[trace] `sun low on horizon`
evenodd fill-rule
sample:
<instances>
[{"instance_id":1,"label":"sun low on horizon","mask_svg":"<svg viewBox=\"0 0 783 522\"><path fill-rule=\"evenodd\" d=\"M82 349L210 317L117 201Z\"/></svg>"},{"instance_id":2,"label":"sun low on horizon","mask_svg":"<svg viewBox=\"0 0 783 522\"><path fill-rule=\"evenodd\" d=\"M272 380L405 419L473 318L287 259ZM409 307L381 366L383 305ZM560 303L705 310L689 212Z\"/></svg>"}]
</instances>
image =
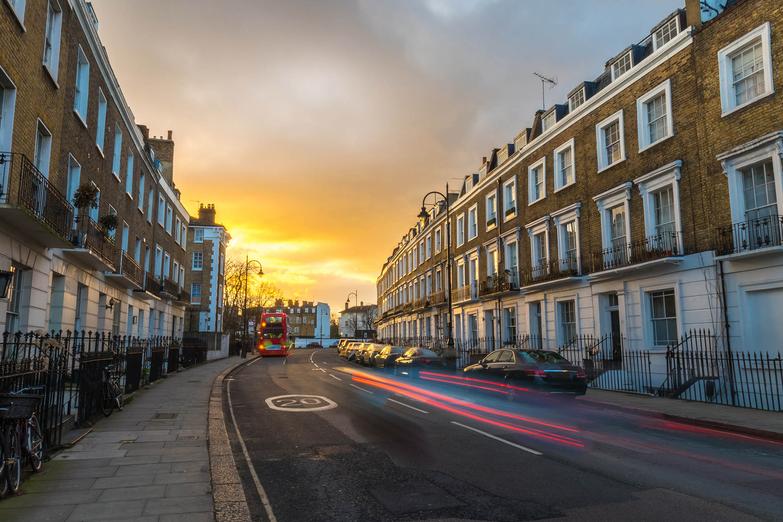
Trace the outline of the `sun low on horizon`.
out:
<instances>
[{"instance_id":1,"label":"sun low on horizon","mask_svg":"<svg viewBox=\"0 0 783 522\"><path fill-rule=\"evenodd\" d=\"M406 230L416 223L422 195L450 183L456 187L464 176L476 171L491 149L509 141L530 122L541 101L541 86L533 72L543 72L559 78L558 86L546 91L547 103L565 98L569 88L593 74L600 65L594 57L611 55L619 41L631 41L656 21L662 11L676 8L680 1L660 0L640 6L614 1L595 6L571 1L567 10L550 2L517 2L502 0L425 0L401 3L390 0L303 1L93 0L101 38L138 123L147 125L154 136L172 129L175 145L174 180L192 217L197 215L199 204L215 204L218 219L230 232L229 258L256 258L264 267L265 279L278 286L286 298L328 302L333 312L343 309L348 295L355 290L361 302L376 302L376 277ZM545 36L552 27L570 26L554 43ZM609 22L626 11L630 15L622 27ZM578 51L588 35L592 48ZM532 24L535 19L550 19L550 24Z\"/></svg>"}]
</instances>

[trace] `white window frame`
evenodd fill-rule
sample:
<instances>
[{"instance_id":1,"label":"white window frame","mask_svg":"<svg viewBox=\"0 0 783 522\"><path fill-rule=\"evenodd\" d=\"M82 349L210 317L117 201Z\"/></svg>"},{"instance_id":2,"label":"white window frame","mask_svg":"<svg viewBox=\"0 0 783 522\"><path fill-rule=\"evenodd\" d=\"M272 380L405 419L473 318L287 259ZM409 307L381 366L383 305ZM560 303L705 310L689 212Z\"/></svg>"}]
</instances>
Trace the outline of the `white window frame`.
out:
<instances>
[{"instance_id":1,"label":"white window frame","mask_svg":"<svg viewBox=\"0 0 783 522\"><path fill-rule=\"evenodd\" d=\"M626 160L623 111L622 109L596 124L596 142L598 173L608 169ZM606 154L606 146L604 129L616 121L619 121L620 151L620 158L613 163L609 164Z\"/></svg>"},{"instance_id":2,"label":"white window frame","mask_svg":"<svg viewBox=\"0 0 783 522\"><path fill-rule=\"evenodd\" d=\"M518 198L516 180L516 176L510 177L510 179L503 183L503 190L502 194L503 198L503 214L504 212L503 221L504 223L515 218L519 212L518 203ZM508 206L508 198L506 198L507 188L511 186L511 193L513 196L513 206ZM508 213L508 210L513 210L513 212Z\"/></svg>"},{"instance_id":3,"label":"white window frame","mask_svg":"<svg viewBox=\"0 0 783 522\"><path fill-rule=\"evenodd\" d=\"M425 259L429 260L432 256L432 235L428 234L425 239Z\"/></svg>"},{"instance_id":4,"label":"white window frame","mask_svg":"<svg viewBox=\"0 0 783 522\"><path fill-rule=\"evenodd\" d=\"M586 99L586 94L584 86L576 91L568 98L569 108L569 113L572 112L585 103ZM574 103L574 98L581 99L580 103Z\"/></svg>"},{"instance_id":5,"label":"white window frame","mask_svg":"<svg viewBox=\"0 0 783 522\"><path fill-rule=\"evenodd\" d=\"M146 193L145 188L145 180L146 176L143 170L140 173L137 195L138 204L137 207L143 216L144 214L144 205Z\"/></svg>"},{"instance_id":6,"label":"white window frame","mask_svg":"<svg viewBox=\"0 0 783 522\"><path fill-rule=\"evenodd\" d=\"M549 236L549 216L547 215L526 226L527 231L530 244L530 250L531 270L534 270L540 266L536 264L540 257L542 257L546 260L544 268L547 269L550 259ZM544 234L544 245L545 251L542 256L536 255L540 252L537 252L535 237L540 234Z\"/></svg>"},{"instance_id":7,"label":"white window frame","mask_svg":"<svg viewBox=\"0 0 783 522\"><path fill-rule=\"evenodd\" d=\"M467 240L471 241L477 237L479 228L478 225L478 205L474 204L468 209L467 236Z\"/></svg>"},{"instance_id":8,"label":"white window frame","mask_svg":"<svg viewBox=\"0 0 783 522\"><path fill-rule=\"evenodd\" d=\"M619 57L612 63L610 67L611 71L612 82L623 76L632 70L634 66L633 59L632 50L630 49L625 53ZM628 69L618 74L616 70L617 67L620 62L624 61L627 56L628 60Z\"/></svg>"},{"instance_id":9,"label":"white window frame","mask_svg":"<svg viewBox=\"0 0 783 522\"><path fill-rule=\"evenodd\" d=\"M681 178L681 170L682 162L678 160L633 180L638 187L643 203L645 234L647 238L656 236L654 197L655 192L671 186L672 190L674 219L675 219L675 232L677 236L677 245L679 253L683 253L679 182Z\"/></svg>"},{"instance_id":10,"label":"white window frame","mask_svg":"<svg viewBox=\"0 0 783 522\"><path fill-rule=\"evenodd\" d=\"M528 167L528 206L532 205L546 198L546 155L539 160ZM538 198L533 199L533 195L535 186L534 179L534 172L539 169L541 169L541 174L542 188L541 193Z\"/></svg>"},{"instance_id":11,"label":"white window frame","mask_svg":"<svg viewBox=\"0 0 783 522\"><path fill-rule=\"evenodd\" d=\"M547 132L555 125L556 121L556 110L552 108L549 112L542 116L541 121L542 134Z\"/></svg>"},{"instance_id":12,"label":"white window frame","mask_svg":"<svg viewBox=\"0 0 783 522\"><path fill-rule=\"evenodd\" d=\"M10 6L11 10L23 31L27 31L24 24L25 13L26 7L26 0L6 0L6 3Z\"/></svg>"},{"instance_id":13,"label":"white window frame","mask_svg":"<svg viewBox=\"0 0 783 522\"><path fill-rule=\"evenodd\" d=\"M104 156L106 121L108 108L108 102L103 92L99 87L98 92L98 111L96 123L96 146L103 158Z\"/></svg>"},{"instance_id":14,"label":"white window frame","mask_svg":"<svg viewBox=\"0 0 783 522\"><path fill-rule=\"evenodd\" d=\"M774 86L771 53L770 23L766 22L760 26L718 51L720 86L720 92L722 111L722 116L727 116L774 93ZM761 38L764 72L765 92L739 105L735 105L735 98L733 88L733 78L732 57L739 50L757 38Z\"/></svg>"},{"instance_id":15,"label":"white window frame","mask_svg":"<svg viewBox=\"0 0 783 522\"><path fill-rule=\"evenodd\" d=\"M674 136L672 105L671 90L671 80L667 79L637 99L636 107L637 115L637 123L639 147L639 152L646 150ZM650 141L649 122L648 118L647 103L661 94L662 92L665 96L666 118L666 134L654 142Z\"/></svg>"},{"instance_id":16,"label":"white window frame","mask_svg":"<svg viewBox=\"0 0 783 522\"><path fill-rule=\"evenodd\" d=\"M135 159L133 153L129 151L127 155L126 162L126 166L125 193L132 201L133 197L133 189L134 163Z\"/></svg>"},{"instance_id":17,"label":"white window frame","mask_svg":"<svg viewBox=\"0 0 783 522\"><path fill-rule=\"evenodd\" d=\"M653 34L653 45L655 52L672 42L681 31L680 22L680 18L679 13L674 16L659 26ZM666 42L660 44L658 34L663 30L668 28L672 22L675 22L676 28L674 35Z\"/></svg>"},{"instance_id":18,"label":"white window frame","mask_svg":"<svg viewBox=\"0 0 783 522\"><path fill-rule=\"evenodd\" d=\"M87 128L87 118L89 94L90 63L80 44L77 48L76 71L74 97L74 104L73 109L78 118L85 128Z\"/></svg>"},{"instance_id":19,"label":"white window frame","mask_svg":"<svg viewBox=\"0 0 783 522\"><path fill-rule=\"evenodd\" d=\"M115 124L114 142L114 146L112 160L112 173L119 183L121 182L122 144L123 140L122 131L119 125Z\"/></svg>"},{"instance_id":20,"label":"white window frame","mask_svg":"<svg viewBox=\"0 0 783 522\"><path fill-rule=\"evenodd\" d=\"M44 36L44 51L42 59L42 63L45 69L53 81L55 86L59 88L58 79L60 55L62 17L62 8L56 0L48 0L47 5L47 12ZM51 36L51 49L47 60L47 40Z\"/></svg>"},{"instance_id":21,"label":"white window frame","mask_svg":"<svg viewBox=\"0 0 783 522\"><path fill-rule=\"evenodd\" d=\"M456 223L456 245L459 246L463 245L465 242L465 215L466 214L462 213L457 216Z\"/></svg>"},{"instance_id":22,"label":"white window frame","mask_svg":"<svg viewBox=\"0 0 783 522\"><path fill-rule=\"evenodd\" d=\"M783 135L777 132L768 135L718 156L728 183L732 223L739 223L747 221L745 215L746 211L743 190L742 170L753 165L766 161L772 161L778 210L778 215L783 215Z\"/></svg>"},{"instance_id":23,"label":"white window frame","mask_svg":"<svg viewBox=\"0 0 783 522\"><path fill-rule=\"evenodd\" d=\"M147 204L146 217L148 223L152 224L153 220L153 215L155 204L155 191L153 187L150 187L148 194ZM151 176L151 182L154 182L154 178Z\"/></svg>"},{"instance_id":24,"label":"white window frame","mask_svg":"<svg viewBox=\"0 0 783 522\"><path fill-rule=\"evenodd\" d=\"M76 191L77 191L81 181L81 164L77 161L73 155L69 153L67 160L67 165L66 198L68 202L74 210L74 221L78 217L73 202Z\"/></svg>"},{"instance_id":25,"label":"white window frame","mask_svg":"<svg viewBox=\"0 0 783 522\"><path fill-rule=\"evenodd\" d=\"M563 314L562 313L561 306L566 303L573 303L574 310L574 330L575 336L578 336L580 331L579 306L578 295L572 295L568 296L560 297L555 300L555 315L556 337L558 345L563 345L571 341L565 337L564 332Z\"/></svg>"},{"instance_id":26,"label":"white window frame","mask_svg":"<svg viewBox=\"0 0 783 522\"><path fill-rule=\"evenodd\" d=\"M166 208L166 201L163 195L159 193L158 198L157 221L161 227L165 228Z\"/></svg>"},{"instance_id":27,"label":"white window frame","mask_svg":"<svg viewBox=\"0 0 783 522\"><path fill-rule=\"evenodd\" d=\"M435 253L440 253L442 249L442 238L443 236L442 231L442 227L438 226L434 232L434 249Z\"/></svg>"},{"instance_id":28,"label":"white window frame","mask_svg":"<svg viewBox=\"0 0 783 522\"><path fill-rule=\"evenodd\" d=\"M485 230L489 231L497 227L498 223L498 194L497 190L488 193L485 197ZM491 214L490 210L494 213L494 217L495 223L491 224L489 223ZM493 207L494 208L490 209L490 200L493 200Z\"/></svg>"},{"instance_id":29,"label":"white window frame","mask_svg":"<svg viewBox=\"0 0 783 522\"><path fill-rule=\"evenodd\" d=\"M673 290L674 294L677 336L679 338L682 334L682 307L680 287L676 282L666 282L649 286L640 287L640 300L642 304L643 322L643 333L645 345L654 349L664 349L666 345L656 345L652 321L651 293L669 290Z\"/></svg>"},{"instance_id":30,"label":"white window frame","mask_svg":"<svg viewBox=\"0 0 783 522\"><path fill-rule=\"evenodd\" d=\"M627 182L592 198L597 206L601 219L601 227L602 249L607 249L612 248L611 239L611 221L608 216L609 210L620 205L624 205L626 238L626 245L630 248L631 238L630 213L630 203L632 183Z\"/></svg>"},{"instance_id":31,"label":"white window frame","mask_svg":"<svg viewBox=\"0 0 783 522\"><path fill-rule=\"evenodd\" d=\"M204 258L202 251L195 251L192 253L192 257L191 266L193 271L199 271L203 270L203 266ZM197 256L200 261L199 263L196 262Z\"/></svg>"},{"instance_id":32,"label":"white window frame","mask_svg":"<svg viewBox=\"0 0 783 522\"><path fill-rule=\"evenodd\" d=\"M204 237L204 229L199 227L195 227L197 228L194 228L194 236L193 243L195 244L199 244L203 243Z\"/></svg>"},{"instance_id":33,"label":"white window frame","mask_svg":"<svg viewBox=\"0 0 783 522\"><path fill-rule=\"evenodd\" d=\"M3 92L2 101L2 106L0 106L0 152L9 152L12 150L15 104L17 90L16 86L4 70L0 66L0 88ZM4 187L8 186L5 180L0 179Z\"/></svg>"},{"instance_id":34,"label":"white window frame","mask_svg":"<svg viewBox=\"0 0 783 522\"><path fill-rule=\"evenodd\" d=\"M557 236L558 257L561 269L567 269L568 265L563 261L567 261L564 255L567 250L567 237L565 233L565 227L570 223L575 223L576 256L577 272L581 274L581 249L580 226L581 204L582 203L578 202L574 204L559 210L551 214L552 220L556 230Z\"/></svg>"},{"instance_id":35,"label":"white window frame","mask_svg":"<svg viewBox=\"0 0 783 522\"><path fill-rule=\"evenodd\" d=\"M191 284L191 304L201 304L201 283L193 282ZM195 291L195 288L198 288L198 292Z\"/></svg>"},{"instance_id":36,"label":"white window frame","mask_svg":"<svg viewBox=\"0 0 783 522\"><path fill-rule=\"evenodd\" d=\"M499 251L496 243L492 242L494 243L486 248L486 271L487 277L491 277L497 275L499 271L500 260ZM492 257L493 253L495 258L494 263L492 263ZM490 267L494 268L490 274Z\"/></svg>"},{"instance_id":37,"label":"white window frame","mask_svg":"<svg viewBox=\"0 0 783 522\"><path fill-rule=\"evenodd\" d=\"M554 162L553 177L554 175L554 192L557 192L573 185L576 183L575 143L574 137L554 150L553 158ZM569 183L562 184L560 175L563 167L560 156L564 152L569 149L571 150L571 163L572 181Z\"/></svg>"},{"instance_id":38,"label":"white window frame","mask_svg":"<svg viewBox=\"0 0 783 522\"><path fill-rule=\"evenodd\" d=\"M181 245L181 220L179 216L175 216L175 224L174 228L175 236L175 242L179 245Z\"/></svg>"},{"instance_id":39,"label":"white window frame","mask_svg":"<svg viewBox=\"0 0 783 522\"><path fill-rule=\"evenodd\" d=\"M33 162L35 166L46 179L48 179L51 166L51 152L53 137L51 132L43 121L37 118L35 147L36 153L33 158ZM39 139L40 137L47 138L44 143ZM44 163L40 163L39 159L45 159Z\"/></svg>"}]
</instances>

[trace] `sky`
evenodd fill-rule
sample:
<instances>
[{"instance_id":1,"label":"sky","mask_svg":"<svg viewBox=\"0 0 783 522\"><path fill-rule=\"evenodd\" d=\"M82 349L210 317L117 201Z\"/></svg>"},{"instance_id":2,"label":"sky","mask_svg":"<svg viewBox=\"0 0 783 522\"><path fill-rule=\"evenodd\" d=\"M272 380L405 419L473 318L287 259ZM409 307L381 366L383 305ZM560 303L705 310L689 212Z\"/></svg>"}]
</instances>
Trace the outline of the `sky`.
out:
<instances>
[{"instance_id":1,"label":"sky","mask_svg":"<svg viewBox=\"0 0 783 522\"><path fill-rule=\"evenodd\" d=\"M232 236L228 257L258 259L267 277L289 298L328 302L333 312L342 309L349 293L356 290L362 302L376 302L376 280L385 261L406 230L415 223L423 195L480 169L481 158L531 124L534 112L542 106L541 85L534 72L556 78L558 85L546 89L546 106L563 102L571 88L600 74L607 59L644 37L655 24L684 4L684 0L306 0L92 0L100 23L99 33L135 118L157 136L173 129L175 144L174 179L192 216L200 203L212 203Z\"/></svg>"}]
</instances>

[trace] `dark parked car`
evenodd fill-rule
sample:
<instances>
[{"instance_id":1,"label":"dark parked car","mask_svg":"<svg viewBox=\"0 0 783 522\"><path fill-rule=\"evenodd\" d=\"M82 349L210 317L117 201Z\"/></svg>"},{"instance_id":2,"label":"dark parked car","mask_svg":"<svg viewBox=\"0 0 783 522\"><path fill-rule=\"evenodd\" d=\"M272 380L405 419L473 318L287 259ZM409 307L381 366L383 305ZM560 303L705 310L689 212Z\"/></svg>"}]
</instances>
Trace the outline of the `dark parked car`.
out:
<instances>
[{"instance_id":1,"label":"dark parked car","mask_svg":"<svg viewBox=\"0 0 783 522\"><path fill-rule=\"evenodd\" d=\"M585 393L587 385L585 373L583 369L573 364L556 352L541 350L522 350L500 349L492 352L478 363L465 367L463 371L467 375L475 376L506 383L519 383L520 385L538 387L581 395Z\"/></svg>"},{"instance_id":2,"label":"dark parked car","mask_svg":"<svg viewBox=\"0 0 783 522\"><path fill-rule=\"evenodd\" d=\"M381 351L376 354L374 364L378 368L388 368L393 367L396 360L405 353L405 347L400 346L385 345Z\"/></svg>"},{"instance_id":3,"label":"dark parked car","mask_svg":"<svg viewBox=\"0 0 783 522\"><path fill-rule=\"evenodd\" d=\"M395 367L398 372L402 372L414 374L423 369L436 369L441 370L446 367L444 360L438 354L431 350L424 348L410 348L402 355L395 360Z\"/></svg>"}]
</instances>

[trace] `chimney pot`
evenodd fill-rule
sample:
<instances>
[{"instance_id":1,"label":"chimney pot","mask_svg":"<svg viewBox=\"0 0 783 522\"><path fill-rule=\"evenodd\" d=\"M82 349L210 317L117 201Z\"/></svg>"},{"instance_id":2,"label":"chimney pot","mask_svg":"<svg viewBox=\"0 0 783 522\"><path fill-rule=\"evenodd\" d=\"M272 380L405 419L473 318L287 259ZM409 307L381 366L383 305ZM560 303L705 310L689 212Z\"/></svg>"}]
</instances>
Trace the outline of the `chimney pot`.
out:
<instances>
[{"instance_id":1,"label":"chimney pot","mask_svg":"<svg viewBox=\"0 0 783 522\"><path fill-rule=\"evenodd\" d=\"M172 140L173 132L172 130L168 130L168 140L170 141Z\"/></svg>"}]
</instances>

